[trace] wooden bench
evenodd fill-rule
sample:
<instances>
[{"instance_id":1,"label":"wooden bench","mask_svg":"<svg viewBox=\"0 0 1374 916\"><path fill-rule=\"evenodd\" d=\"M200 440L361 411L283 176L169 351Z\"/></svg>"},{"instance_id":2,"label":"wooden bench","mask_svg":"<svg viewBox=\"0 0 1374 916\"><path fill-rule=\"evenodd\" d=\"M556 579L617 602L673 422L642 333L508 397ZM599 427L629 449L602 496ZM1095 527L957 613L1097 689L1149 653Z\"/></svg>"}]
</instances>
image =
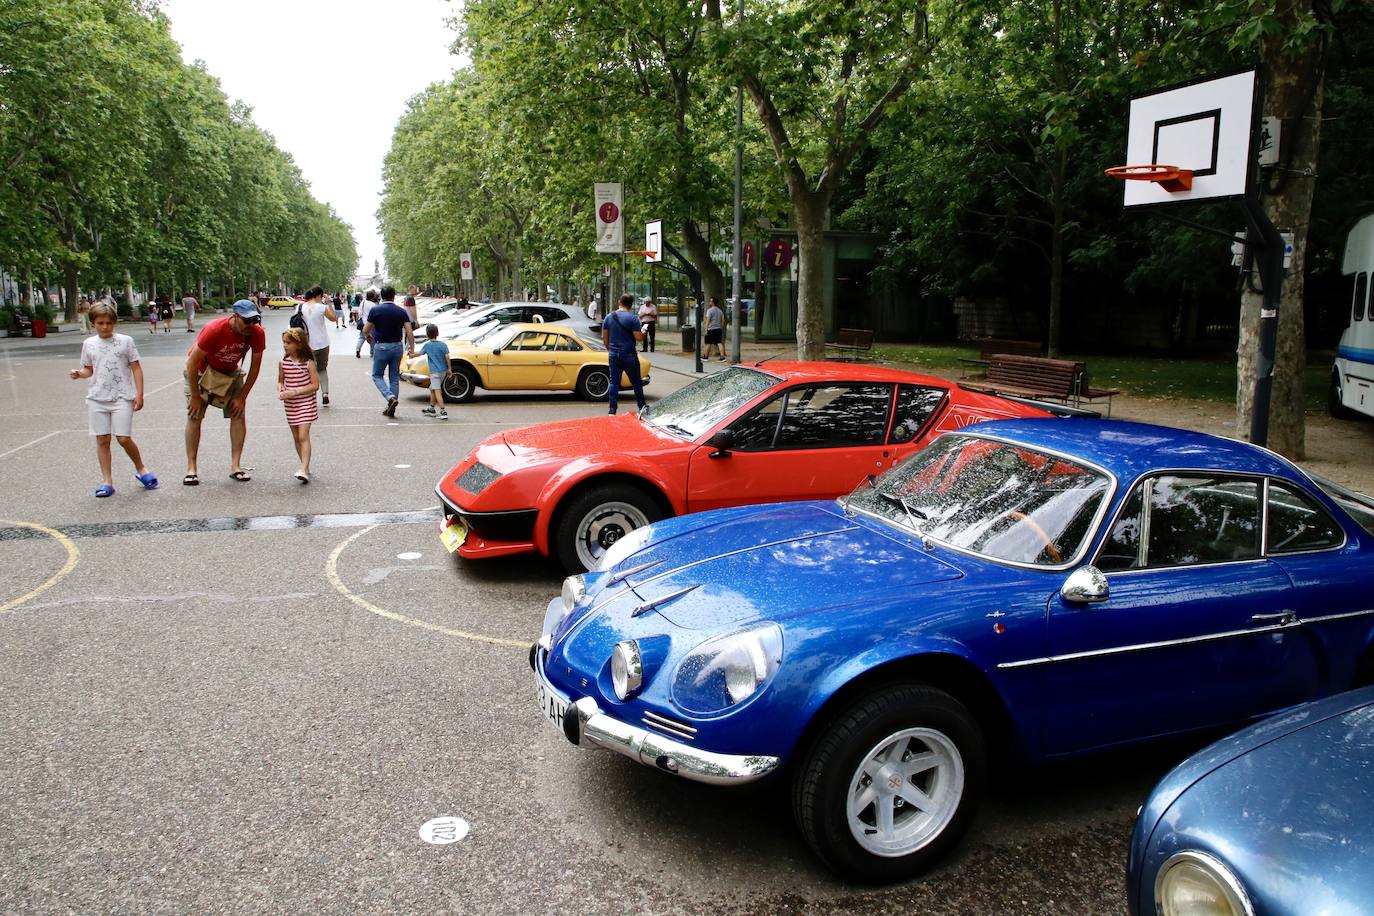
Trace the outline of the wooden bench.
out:
<instances>
[{"instance_id":1,"label":"wooden bench","mask_svg":"<svg viewBox=\"0 0 1374 916\"><path fill-rule=\"evenodd\" d=\"M985 338L979 341L980 351L978 358L958 358L961 365L961 378L969 377L970 371L985 372L992 357L997 354L1004 354L1039 357L1043 356L1044 348L1040 342L1034 341L992 338Z\"/></svg>"},{"instance_id":2,"label":"wooden bench","mask_svg":"<svg viewBox=\"0 0 1374 916\"><path fill-rule=\"evenodd\" d=\"M826 347L851 353L871 352L874 339L874 332L869 330L841 328L838 332L836 341L824 343ZM857 359L857 356L835 355L827 358L834 359Z\"/></svg>"},{"instance_id":3,"label":"wooden bench","mask_svg":"<svg viewBox=\"0 0 1374 916\"><path fill-rule=\"evenodd\" d=\"M21 313L15 312L13 317L14 321L11 331L13 336L32 336L33 332L33 320Z\"/></svg>"},{"instance_id":4,"label":"wooden bench","mask_svg":"<svg viewBox=\"0 0 1374 916\"><path fill-rule=\"evenodd\" d=\"M1080 361L1066 360L1008 354L995 354L990 357L986 378L975 384L963 383L963 387L994 394L1055 401L1077 407L1085 400L1091 402L1105 397L1108 401L1108 417L1111 410L1111 398L1120 393L1117 389L1095 388L1088 385L1086 365Z\"/></svg>"}]
</instances>

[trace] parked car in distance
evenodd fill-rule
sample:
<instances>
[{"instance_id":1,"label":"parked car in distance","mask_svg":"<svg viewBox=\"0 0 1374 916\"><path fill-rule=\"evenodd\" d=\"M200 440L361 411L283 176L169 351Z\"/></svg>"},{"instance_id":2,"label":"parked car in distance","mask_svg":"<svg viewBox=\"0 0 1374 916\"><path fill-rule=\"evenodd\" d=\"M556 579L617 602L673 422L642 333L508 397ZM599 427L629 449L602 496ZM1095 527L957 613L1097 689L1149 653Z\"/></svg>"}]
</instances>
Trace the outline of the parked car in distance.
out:
<instances>
[{"instance_id":1,"label":"parked car in distance","mask_svg":"<svg viewBox=\"0 0 1374 916\"><path fill-rule=\"evenodd\" d=\"M990 755L1022 762L1057 760L1170 735L1217 729L1349 688L1374 673L1374 606L1369 602L1374 500L1314 480L1280 456L1249 444L1177 429L1092 418L992 421L945 435L840 500L743 507L674 518L631 531L601 555L595 572L570 577L547 609L541 637L530 651L540 711L574 743L609 749L666 772L713 784L742 783L786 772L800 833L824 862L846 877L864 881L901 880L931 865L950 848L975 815Z\"/></svg>"},{"instance_id":2,"label":"parked car in distance","mask_svg":"<svg viewBox=\"0 0 1374 916\"><path fill-rule=\"evenodd\" d=\"M460 554L465 560L530 552L556 557L570 572L593 568L617 539L650 522L670 516L733 505L838 496L948 430L993 418L1046 415L1037 407L964 390L943 379L871 365L772 361L714 373L662 398L637 416L593 417L544 424L498 433L483 441L437 483L447 527L462 526Z\"/></svg>"},{"instance_id":3,"label":"parked car in distance","mask_svg":"<svg viewBox=\"0 0 1374 916\"><path fill-rule=\"evenodd\" d=\"M568 390L587 400L606 400L609 390L608 353L599 340L580 337L572 327L551 323L522 323L501 325L492 320L477 339L455 339L450 341L450 367L440 392L446 403L461 403L470 400L478 388L494 391L527 390ZM404 363L401 379L424 388L430 387L427 357L418 354ZM641 377L647 386L650 379L650 362L641 355L640 360ZM630 381L622 375L622 387L628 387Z\"/></svg>"},{"instance_id":4,"label":"parked car in distance","mask_svg":"<svg viewBox=\"0 0 1374 916\"><path fill-rule=\"evenodd\" d=\"M267 302L267 307L274 310L285 308L295 309L303 300L286 296L271 296Z\"/></svg>"},{"instance_id":5,"label":"parked car in distance","mask_svg":"<svg viewBox=\"0 0 1374 916\"><path fill-rule=\"evenodd\" d=\"M1164 777L1143 805L1131 837L1127 885L1129 912L1135 914L1211 913L1238 916L1269 914L1374 912L1374 688L1367 687L1297 707L1249 727L1194 754Z\"/></svg>"},{"instance_id":6,"label":"parked car in distance","mask_svg":"<svg viewBox=\"0 0 1374 916\"><path fill-rule=\"evenodd\" d=\"M589 321L581 310L567 305L552 303L513 303L505 302L479 306L464 310L455 309L422 321L422 326L417 332L417 339L424 339L423 324L432 322L441 329L441 337L494 320L502 324L521 322L537 322L566 325L585 328Z\"/></svg>"}]
</instances>

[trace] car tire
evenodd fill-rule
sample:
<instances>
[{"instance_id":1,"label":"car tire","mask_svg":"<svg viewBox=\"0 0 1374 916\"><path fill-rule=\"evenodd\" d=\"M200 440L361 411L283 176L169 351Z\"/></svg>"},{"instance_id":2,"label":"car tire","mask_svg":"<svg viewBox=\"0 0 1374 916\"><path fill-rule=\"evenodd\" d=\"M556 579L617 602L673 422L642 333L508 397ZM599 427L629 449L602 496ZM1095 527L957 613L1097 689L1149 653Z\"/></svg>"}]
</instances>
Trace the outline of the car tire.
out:
<instances>
[{"instance_id":1,"label":"car tire","mask_svg":"<svg viewBox=\"0 0 1374 916\"><path fill-rule=\"evenodd\" d=\"M594 401L605 401L609 398L610 376L608 367L593 367L583 371L578 379L576 390L577 396L585 400Z\"/></svg>"},{"instance_id":2,"label":"car tire","mask_svg":"<svg viewBox=\"0 0 1374 916\"><path fill-rule=\"evenodd\" d=\"M804 839L828 866L847 879L868 883L886 883L910 878L938 861L967 829L981 800L987 752L981 730L968 709L945 692L923 684L892 685L856 699L837 713L811 741L794 773L792 787L794 815Z\"/></svg>"},{"instance_id":3,"label":"car tire","mask_svg":"<svg viewBox=\"0 0 1374 916\"><path fill-rule=\"evenodd\" d=\"M632 486L620 485L594 487L574 497L560 512L555 531L554 548L559 561L569 573L575 574L594 568L609 547L630 531L660 519L664 516L656 502L646 493Z\"/></svg>"},{"instance_id":4,"label":"car tire","mask_svg":"<svg viewBox=\"0 0 1374 916\"><path fill-rule=\"evenodd\" d=\"M476 388L476 381L471 370L465 366L457 366L447 373L441 386L441 397L445 403L464 403L471 400Z\"/></svg>"},{"instance_id":5,"label":"car tire","mask_svg":"<svg viewBox=\"0 0 1374 916\"><path fill-rule=\"evenodd\" d=\"M1349 420L1358 419L1361 415L1343 404L1342 391L1338 372L1333 371L1331 375L1328 390L1328 411L1332 418Z\"/></svg>"}]
</instances>

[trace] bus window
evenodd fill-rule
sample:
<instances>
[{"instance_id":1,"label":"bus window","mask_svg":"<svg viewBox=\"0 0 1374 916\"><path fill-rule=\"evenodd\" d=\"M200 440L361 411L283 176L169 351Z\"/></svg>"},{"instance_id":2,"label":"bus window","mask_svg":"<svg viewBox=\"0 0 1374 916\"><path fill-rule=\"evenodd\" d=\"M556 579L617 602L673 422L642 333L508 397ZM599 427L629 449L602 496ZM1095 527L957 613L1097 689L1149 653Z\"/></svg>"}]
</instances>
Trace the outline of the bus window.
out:
<instances>
[{"instance_id":1,"label":"bus window","mask_svg":"<svg viewBox=\"0 0 1374 916\"><path fill-rule=\"evenodd\" d=\"M1352 316L1354 321L1360 321L1364 319L1366 311L1366 302L1368 287L1368 273L1359 273L1356 277L1354 288L1354 295Z\"/></svg>"}]
</instances>

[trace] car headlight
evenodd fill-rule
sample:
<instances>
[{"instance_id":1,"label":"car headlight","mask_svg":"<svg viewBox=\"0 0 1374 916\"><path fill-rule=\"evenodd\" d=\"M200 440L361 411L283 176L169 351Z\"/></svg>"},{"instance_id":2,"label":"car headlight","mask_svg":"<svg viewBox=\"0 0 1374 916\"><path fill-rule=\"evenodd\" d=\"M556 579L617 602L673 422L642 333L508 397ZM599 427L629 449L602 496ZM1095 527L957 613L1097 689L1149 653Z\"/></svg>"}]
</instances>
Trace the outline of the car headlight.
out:
<instances>
[{"instance_id":1,"label":"car headlight","mask_svg":"<svg viewBox=\"0 0 1374 916\"><path fill-rule=\"evenodd\" d=\"M651 536L650 526L642 526L631 531L612 544L603 555L602 559L597 568L601 570L608 570L641 549L648 541Z\"/></svg>"},{"instance_id":2,"label":"car headlight","mask_svg":"<svg viewBox=\"0 0 1374 916\"><path fill-rule=\"evenodd\" d=\"M781 661L783 645L781 628L774 624L769 624L714 639L699 646L686 656L679 665L673 683L673 698L682 708L694 712L707 714L721 711L742 702L757 692L776 673Z\"/></svg>"},{"instance_id":3,"label":"car headlight","mask_svg":"<svg viewBox=\"0 0 1374 916\"><path fill-rule=\"evenodd\" d=\"M566 577L562 585L562 600L565 612L569 612L582 600L586 597L585 578L581 574Z\"/></svg>"},{"instance_id":4,"label":"car headlight","mask_svg":"<svg viewBox=\"0 0 1374 916\"><path fill-rule=\"evenodd\" d=\"M634 640L626 640L617 644L612 652L611 665L612 686L617 697L624 702L638 692L643 682L643 664L638 645Z\"/></svg>"},{"instance_id":5,"label":"car headlight","mask_svg":"<svg viewBox=\"0 0 1374 916\"><path fill-rule=\"evenodd\" d=\"M1216 858L1199 852L1189 851L1176 854L1168 859L1161 868L1155 881L1155 895L1158 911L1163 916L1251 916L1253 910L1243 886L1231 871Z\"/></svg>"}]
</instances>

